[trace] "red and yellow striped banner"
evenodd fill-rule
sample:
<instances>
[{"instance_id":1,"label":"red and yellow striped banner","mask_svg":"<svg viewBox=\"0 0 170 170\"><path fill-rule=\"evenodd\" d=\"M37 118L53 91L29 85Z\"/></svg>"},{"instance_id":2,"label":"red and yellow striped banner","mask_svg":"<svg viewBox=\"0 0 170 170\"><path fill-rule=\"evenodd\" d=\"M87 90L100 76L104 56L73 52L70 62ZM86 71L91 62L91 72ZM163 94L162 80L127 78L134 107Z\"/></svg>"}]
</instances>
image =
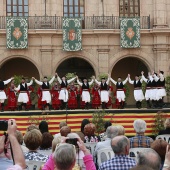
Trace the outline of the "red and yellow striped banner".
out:
<instances>
[{"instance_id":1,"label":"red and yellow striped banner","mask_svg":"<svg viewBox=\"0 0 170 170\"><path fill-rule=\"evenodd\" d=\"M135 119L142 119L146 121L147 125L146 135L152 135L152 126L154 122L154 115L155 117L156 113L146 113L142 114L134 113L123 113L119 114L114 114L114 116L112 118L113 125L119 124L123 126L124 126L126 133L125 135L128 136L134 136L135 134L135 132L133 128L133 123ZM81 123L83 119L87 119L91 120L92 118L92 114L90 113L81 113L79 114L68 114L67 119L67 125L71 127L72 131L80 131L80 129ZM49 127L49 129L50 133L55 134L59 132L59 123L62 121L66 121L66 115L44 115L47 116ZM27 127L31 124L30 121L30 116L13 116L9 115L11 116L0 116L0 120L7 120L11 118L16 119L17 125L19 130L24 134L26 130ZM32 119L37 119L40 121L42 120L43 116L39 115L41 116L32 116L31 115ZM110 119L112 115L104 117L106 120L110 120ZM168 118L170 115L170 113L167 113ZM4 132L0 132L1 135Z\"/></svg>"}]
</instances>

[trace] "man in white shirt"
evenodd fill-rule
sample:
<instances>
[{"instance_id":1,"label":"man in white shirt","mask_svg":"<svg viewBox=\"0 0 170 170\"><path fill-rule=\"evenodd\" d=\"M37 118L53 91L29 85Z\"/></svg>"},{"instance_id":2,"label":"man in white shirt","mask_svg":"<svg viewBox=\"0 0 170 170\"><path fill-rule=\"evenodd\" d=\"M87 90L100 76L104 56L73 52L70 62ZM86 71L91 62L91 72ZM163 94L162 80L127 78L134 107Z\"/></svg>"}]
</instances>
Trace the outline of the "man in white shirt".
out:
<instances>
[{"instance_id":1,"label":"man in white shirt","mask_svg":"<svg viewBox=\"0 0 170 170\"><path fill-rule=\"evenodd\" d=\"M22 104L19 106L19 110L22 110L22 106L24 106L25 110L28 110L26 107L28 100L29 102L28 91L28 86L31 86L33 82L33 76L32 78L30 82L31 83L27 83L26 84L25 79L23 76L20 84L19 84L17 88L14 89L17 91L19 91L18 102Z\"/></svg>"},{"instance_id":2,"label":"man in white shirt","mask_svg":"<svg viewBox=\"0 0 170 170\"><path fill-rule=\"evenodd\" d=\"M134 85L134 97L136 101L136 106L139 110L141 107L141 103L144 98L143 92L142 89L142 83L143 79L141 78L140 80L139 75L137 75L135 76L135 80L131 80L130 75L131 74L128 74L129 82L129 83Z\"/></svg>"},{"instance_id":3,"label":"man in white shirt","mask_svg":"<svg viewBox=\"0 0 170 170\"><path fill-rule=\"evenodd\" d=\"M108 85L109 85L110 77L108 74L108 78L106 82L106 79L104 77L100 80L102 81L100 82L95 79L95 81L99 86L100 84L100 89L101 91L100 96L102 104L102 109L107 109L107 104L109 100Z\"/></svg>"},{"instance_id":4,"label":"man in white shirt","mask_svg":"<svg viewBox=\"0 0 170 170\"><path fill-rule=\"evenodd\" d=\"M88 82L86 78L84 78L82 84L79 80L77 75L77 82L82 88L82 101L85 102L85 109L88 109L89 107L90 99L90 95L89 91L90 87L93 83L94 81L94 76L93 79L92 78L91 82Z\"/></svg>"},{"instance_id":5,"label":"man in white shirt","mask_svg":"<svg viewBox=\"0 0 170 170\"><path fill-rule=\"evenodd\" d=\"M59 95L59 101L60 99L62 104L61 105L61 109L67 109L68 96L68 92L67 87L69 83L73 82L76 78L77 77L72 78L69 80L68 81L64 75L62 78L62 79L59 77L57 73L56 72L57 78L57 79L60 84L61 89Z\"/></svg>"},{"instance_id":6,"label":"man in white shirt","mask_svg":"<svg viewBox=\"0 0 170 170\"><path fill-rule=\"evenodd\" d=\"M50 111L51 96L50 90L50 86L53 82L55 78L55 76L58 74L55 74L51 79L49 82L48 79L45 75L43 82L42 80L42 82L37 80L37 79L34 78L35 82L39 85L41 86L42 90L42 100L41 98L42 104L42 109L44 110L47 105Z\"/></svg>"},{"instance_id":7,"label":"man in white shirt","mask_svg":"<svg viewBox=\"0 0 170 170\"><path fill-rule=\"evenodd\" d=\"M11 77L11 78L5 81L0 80L0 96L1 110L3 113L4 109L4 102L7 97L6 96L5 92L4 91L6 83L7 84L12 81L10 80L13 80L13 77Z\"/></svg>"},{"instance_id":8,"label":"man in white shirt","mask_svg":"<svg viewBox=\"0 0 170 170\"><path fill-rule=\"evenodd\" d=\"M110 79L112 83L116 86L116 97L119 103L119 104L118 108L123 109L124 108L125 98L126 97L125 94L124 90L124 86L127 82L128 80L128 76L123 82L121 78L122 77L118 77L118 78L117 82L111 78Z\"/></svg>"}]
</instances>

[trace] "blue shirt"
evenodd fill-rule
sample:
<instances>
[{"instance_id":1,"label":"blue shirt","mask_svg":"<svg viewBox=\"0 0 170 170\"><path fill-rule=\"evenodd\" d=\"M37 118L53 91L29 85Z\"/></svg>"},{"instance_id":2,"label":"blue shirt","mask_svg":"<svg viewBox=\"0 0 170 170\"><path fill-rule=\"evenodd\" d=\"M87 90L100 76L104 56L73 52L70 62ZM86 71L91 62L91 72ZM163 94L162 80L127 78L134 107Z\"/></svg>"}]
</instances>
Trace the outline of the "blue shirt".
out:
<instances>
[{"instance_id":1,"label":"blue shirt","mask_svg":"<svg viewBox=\"0 0 170 170\"><path fill-rule=\"evenodd\" d=\"M128 170L133 167L136 166L136 161L132 158L128 157L128 155L114 155L116 156L111 159L105 162L103 162L99 168L99 170Z\"/></svg>"}]
</instances>

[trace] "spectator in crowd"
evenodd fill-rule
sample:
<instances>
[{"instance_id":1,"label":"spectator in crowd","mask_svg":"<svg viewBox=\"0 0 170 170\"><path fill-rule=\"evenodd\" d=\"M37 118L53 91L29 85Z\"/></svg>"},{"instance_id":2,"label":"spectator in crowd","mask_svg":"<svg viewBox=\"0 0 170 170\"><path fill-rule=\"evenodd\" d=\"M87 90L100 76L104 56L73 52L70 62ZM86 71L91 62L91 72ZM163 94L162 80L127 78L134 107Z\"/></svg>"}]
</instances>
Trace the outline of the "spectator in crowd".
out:
<instances>
[{"instance_id":1,"label":"spectator in crowd","mask_svg":"<svg viewBox=\"0 0 170 170\"><path fill-rule=\"evenodd\" d=\"M151 168L155 170L160 170L161 166L161 159L159 155L158 156L157 152L152 149L150 150L146 150L147 149L143 150L144 151L138 153L138 165L142 166L143 165L149 166Z\"/></svg>"},{"instance_id":2,"label":"spectator in crowd","mask_svg":"<svg viewBox=\"0 0 170 170\"><path fill-rule=\"evenodd\" d=\"M168 145L167 145L165 158L164 167L163 165L163 170L169 170L170 168L170 146Z\"/></svg>"},{"instance_id":3,"label":"spectator in crowd","mask_svg":"<svg viewBox=\"0 0 170 170\"><path fill-rule=\"evenodd\" d=\"M64 138L65 137L59 136L55 138L54 138L52 142L52 154L55 150L56 146L60 144Z\"/></svg>"},{"instance_id":4,"label":"spectator in crowd","mask_svg":"<svg viewBox=\"0 0 170 170\"><path fill-rule=\"evenodd\" d=\"M44 132L42 135L42 142L40 146L40 150L50 150L52 147L53 136L48 132Z\"/></svg>"},{"instance_id":5,"label":"spectator in crowd","mask_svg":"<svg viewBox=\"0 0 170 170\"><path fill-rule=\"evenodd\" d=\"M62 143L57 146L53 154L45 164L43 168L43 170L54 170L54 166L55 167L58 169L68 170L72 170L75 165L76 159L76 153L74 148L73 145L65 143ZM79 141L77 143L79 147L83 152L85 156L83 158L84 163L86 167L86 170L96 170L96 168L94 164L92 156L89 151L85 146L83 142L79 137L78 139Z\"/></svg>"},{"instance_id":6,"label":"spectator in crowd","mask_svg":"<svg viewBox=\"0 0 170 170\"><path fill-rule=\"evenodd\" d=\"M145 165L138 165L134 167L129 170L155 170Z\"/></svg>"},{"instance_id":7,"label":"spectator in crowd","mask_svg":"<svg viewBox=\"0 0 170 170\"><path fill-rule=\"evenodd\" d=\"M95 149L94 154L95 158L97 156L97 152L101 149L106 148L111 148L111 139L112 139L117 136L119 132L117 126L109 126L106 131L106 136L108 137L104 140L106 141L99 142L97 143Z\"/></svg>"},{"instance_id":8,"label":"spectator in crowd","mask_svg":"<svg viewBox=\"0 0 170 170\"><path fill-rule=\"evenodd\" d=\"M100 165L99 170L128 170L136 165L136 163L134 159L129 157L128 155L129 155L130 144L129 139L125 136L115 136L111 141L111 145L112 149L115 154L115 156L111 159L105 162L104 162Z\"/></svg>"},{"instance_id":9,"label":"spectator in crowd","mask_svg":"<svg viewBox=\"0 0 170 170\"><path fill-rule=\"evenodd\" d=\"M76 159L83 159L84 155L83 151L80 149L76 148ZM70 133L66 136L70 139L71 138L78 138L76 139L81 138L77 135L79 134L74 133Z\"/></svg>"},{"instance_id":10,"label":"spectator in crowd","mask_svg":"<svg viewBox=\"0 0 170 170\"><path fill-rule=\"evenodd\" d=\"M25 155L25 159L28 160L39 161L46 162L48 160L48 156L37 152L37 150L40 146L42 142L42 135L40 131L36 129L33 129L33 130L26 132L25 136L24 137L24 142L26 146L29 150L30 151L24 154Z\"/></svg>"},{"instance_id":11,"label":"spectator in crowd","mask_svg":"<svg viewBox=\"0 0 170 170\"><path fill-rule=\"evenodd\" d=\"M168 144L165 140L159 139L155 140L151 145L151 148L157 152L161 159L161 163L162 165L163 166L165 158L166 150Z\"/></svg>"},{"instance_id":12,"label":"spectator in crowd","mask_svg":"<svg viewBox=\"0 0 170 170\"><path fill-rule=\"evenodd\" d=\"M123 126L121 125L117 125L118 130L119 132L118 131L118 136L121 135L125 135L125 130Z\"/></svg>"},{"instance_id":13,"label":"spectator in crowd","mask_svg":"<svg viewBox=\"0 0 170 170\"><path fill-rule=\"evenodd\" d=\"M63 126L67 126L67 123L64 121L63 121L59 123L59 128L60 130ZM59 133L58 133L54 135L54 138L62 135Z\"/></svg>"},{"instance_id":14,"label":"spectator in crowd","mask_svg":"<svg viewBox=\"0 0 170 170\"><path fill-rule=\"evenodd\" d=\"M16 131L16 137L21 147L23 152L28 152L30 150L25 146L23 144L23 136L21 132L17 130Z\"/></svg>"},{"instance_id":15,"label":"spectator in crowd","mask_svg":"<svg viewBox=\"0 0 170 170\"><path fill-rule=\"evenodd\" d=\"M107 138L106 131L109 126L112 126L112 123L110 121L106 121L104 125L104 133L99 134L101 141L102 141L106 140L104 139Z\"/></svg>"},{"instance_id":16,"label":"spectator in crowd","mask_svg":"<svg viewBox=\"0 0 170 170\"><path fill-rule=\"evenodd\" d=\"M164 125L165 129L160 131L158 135L170 134L170 118L167 118L165 121Z\"/></svg>"},{"instance_id":17,"label":"spectator in crowd","mask_svg":"<svg viewBox=\"0 0 170 170\"><path fill-rule=\"evenodd\" d=\"M90 124L85 125L84 129L85 141L84 140L85 143L90 142L97 142L101 141L99 136L95 135L95 131L96 129L94 124L92 123L88 123Z\"/></svg>"},{"instance_id":18,"label":"spectator in crowd","mask_svg":"<svg viewBox=\"0 0 170 170\"><path fill-rule=\"evenodd\" d=\"M144 135L144 134L146 130L146 123L145 121L141 119L138 119L134 121L133 126L136 133L136 136L131 138L129 138L130 142L130 148L135 148L139 147L146 148L150 148L151 145L153 141L153 139L149 137Z\"/></svg>"},{"instance_id":19,"label":"spectator in crowd","mask_svg":"<svg viewBox=\"0 0 170 170\"><path fill-rule=\"evenodd\" d=\"M9 142L10 140L10 145L12 149L13 153L13 159L15 163L15 165L14 166L11 159L10 162L11 163L6 163L4 159L0 158L0 169L3 170L21 170L26 168L26 165L23 153L19 143L18 142L17 138L16 137L16 131L17 127L16 123L14 119L9 119L8 122L8 131L7 129L8 137ZM0 153L1 155L4 151L5 145L6 145L5 140L5 136L2 136L0 139Z\"/></svg>"},{"instance_id":20,"label":"spectator in crowd","mask_svg":"<svg viewBox=\"0 0 170 170\"><path fill-rule=\"evenodd\" d=\"M78 133L78 135L83 142L85 138L83 137L85 137L83 133L81 132L75 132L77 135Z\"/></svg>"},{"instance_id":21,"label":"spectator in crowd","mask_svg":"<svg viewBox=\"0 0 170 170\"><path fill-rule=\"evenodd\" d=\"M42 134L45 132L49 132L48 127L48 123L45 121L41 121L39 125L39 129Z\"/></svg>"},{"instance_id":22,"label":"spectator in crowd","mask_svg":"<svg viewBox=\"0 0 170 170\"><path fill-rule=\"evenodd\" d=\"M39 130L40 129L36 126L38 125L32 124L28 126L26 130L27 132L32 130L35 129Z\"/></svg>"},{"instance_id":23,"label":"spectator in crowd","mask_svg":"<svg viewBox=\"0 0 170 170\"><path fill-rule=\"evenodd\" d=\"M71 133L71 128L68 126L63 126L60 130L61 137L62 136L67 137L68 134Z\"/></svg>"},{"instance_id":24,"label":"spectator in crowd","mask_svg":"<svg viewBox=\"0 0 170 170\"><path fill-rule=\"evenodd\" d=\"M81 125L81 131L84 135L84 127L88 124L90 123L89 119L83 119Z\"/></svg>"}]
</instances>

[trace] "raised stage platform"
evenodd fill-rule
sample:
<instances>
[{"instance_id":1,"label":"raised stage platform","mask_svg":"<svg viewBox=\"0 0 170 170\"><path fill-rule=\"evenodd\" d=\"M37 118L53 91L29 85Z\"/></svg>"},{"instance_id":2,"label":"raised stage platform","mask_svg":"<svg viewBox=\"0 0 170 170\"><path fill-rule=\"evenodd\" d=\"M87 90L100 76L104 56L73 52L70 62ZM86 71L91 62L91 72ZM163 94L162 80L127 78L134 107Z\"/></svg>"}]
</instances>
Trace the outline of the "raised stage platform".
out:
<instances>
[{"instance_id":1,"label":"raised stage platform","mask_svg":"<svg viewBox=\"0 0 170 170\"><path fill-rule=\"evenodd\" d=\"M3 112L0 113L0 120L7 120L11 118L16 119L18 127L18 131L19 130L24 134L26 129L31 123L38 124L38 121L45 119L48 121L49 125L49 129L52 134L58 133L59 132L59 128L58 126L59 122L63 121L67 121L68 126L70 126L73 132L74 131L80 131L81 121L86 118L90 120L92 119L92 115L96 110L91 109L89 110L56 110L48 111L43 112L43 115L41 110L21 111L15 111L11 112L7 111ZM165 108L167 109L120 109L122 110L114 109L108 109L107 108L106 113L110 113L110 115L106 116L106 120L110 120L111 116L113 124L120 124L125 127L127 137L128 136L134 136L135 134L133 127L133 121L136 119L144 119L147 123L147 128L146 135L152 135L152 126L154 122L154 117L158 111L162 110L161 111L167 114L167 117L170 117L170 108ZM4 132L0 132L1 135Z\"/></svg>"}]
</instances>

